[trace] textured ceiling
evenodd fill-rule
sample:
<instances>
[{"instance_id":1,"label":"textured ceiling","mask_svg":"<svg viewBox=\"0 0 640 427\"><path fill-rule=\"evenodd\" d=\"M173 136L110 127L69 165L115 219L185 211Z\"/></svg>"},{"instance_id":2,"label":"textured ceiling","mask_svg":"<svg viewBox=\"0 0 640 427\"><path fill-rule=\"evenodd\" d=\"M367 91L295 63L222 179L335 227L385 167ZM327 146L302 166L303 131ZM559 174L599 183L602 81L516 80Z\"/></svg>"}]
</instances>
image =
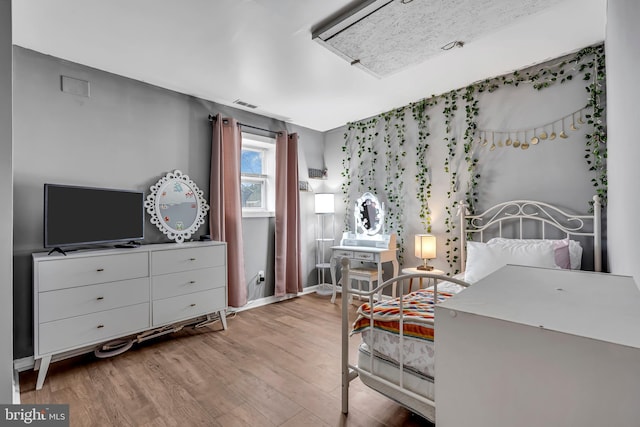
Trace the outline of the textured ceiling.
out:
<instances>
[{"instance_id":1,"label":"textured ceiling","mask_svg":"<svg viewBox=\"0 0 640 427\"><path fill-rule=\"evenodd\" d=\"M557 0L475 0L471 2L464 0L414 0L410 2L380 0L374 2L368 7L353 15L348 14L345 20L337 23L337 34L332 30L335 26L325 29L319 34L319 38L333 51L378 77L383 77L413 65L418 64L435 55L443 54L443 47L447 45L451 47L455 41L472 42L484 34L494 32L517 21L523 17L535 14L544 9L557 3ZM535 31L535 28L522 28L522 31ZM342 28L350 20L355 22Z\"/></svg>"},{"instance_id":2,"label":"textured ceiling","mask_svg":"<svg viewBox=\"0 0 640 427\"><path fill-rule=\"evenodd\" d=\"M430 5L439 7L430 15L421 17L410 15L411 25L396 25L393 29L417 30L437 25L441 32L453 31L441 39L464 38L458 31L483 33L466 40L465 47L437 54L382 78L377 78L350 64L312 39L312 31L366 0L13 0L13 44L60 58L222 104L238 106L232 102L238 98L259 108L238 107L314 129L324 131L401 106L433 94L438 94L566 54L604 39L606 0L558 0L531 5L531 0L413 0L407 7ZM384 40L392 31L374 27L369 37ZM502 6L507 4L524 14L504 19ZM409 58L423 54L411 48L403 48Z\"/></svg>"}]
</instances>

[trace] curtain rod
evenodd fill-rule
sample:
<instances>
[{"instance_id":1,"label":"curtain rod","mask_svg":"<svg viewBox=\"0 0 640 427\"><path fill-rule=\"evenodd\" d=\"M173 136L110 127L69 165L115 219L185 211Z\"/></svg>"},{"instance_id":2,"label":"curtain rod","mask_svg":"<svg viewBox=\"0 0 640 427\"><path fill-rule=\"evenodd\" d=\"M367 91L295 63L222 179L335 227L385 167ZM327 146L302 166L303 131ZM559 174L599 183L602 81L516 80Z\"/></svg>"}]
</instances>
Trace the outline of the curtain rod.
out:
<instances>
[{"instance_id":1,"label":"curtain rod","mask_svg":"<svg viewBox=\"0 0 640 427\"><path fill-rule=\"evenodd\" d=\"M245 127L272 133L277 134L283 133L280 131L274 131L272 130L259 127L238 122L238 125ZM216 120L216 116L210 115L209 116L209 121L212 122Z\"/></svg>"}]
</instances>

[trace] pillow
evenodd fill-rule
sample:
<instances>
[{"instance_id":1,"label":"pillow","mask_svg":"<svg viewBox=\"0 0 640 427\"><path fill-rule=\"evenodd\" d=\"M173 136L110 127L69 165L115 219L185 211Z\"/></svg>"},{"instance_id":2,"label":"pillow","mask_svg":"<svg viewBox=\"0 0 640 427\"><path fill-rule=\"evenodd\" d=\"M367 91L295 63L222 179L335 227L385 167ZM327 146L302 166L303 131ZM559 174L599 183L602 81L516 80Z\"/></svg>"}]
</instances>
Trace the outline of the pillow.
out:
<instances>
[{"instance_id":1,"label":"pillow","mask_svg":"<svg viewBox=\"0 0 640 427\"><path fill-rule=\"evenodd\" d=\"M582 252L583 252L580 242L574 240L570 240L567 238L559 240L547 239L519 239L497 238L492 238L486 243L495 244L524 245L534 243L532 244L544 243L552 245L557 245L556 250L556 262L559 267L566 268L558 261L562 260L565 255L563 252L566 250L563 246L561 242L568 242L568 249L570 261L570 269L575 270L579 270L581 267Z\"/></svg>"},{"instance_id":2,"label":"pillow","mask_svg":"<svg viewBox=\"0 0 640 427\"><path fill-rule=\"evenodd\" d=\"M556 265L555 258L555 250L553 246L547 243L543 242L524 244L517 244L485 243L468 241L467 244L467 254L465 274L465 281L474 283L507 264L514 264L528 266L550 268L560 268Z\"/></svg>"},{"instance_id":3,"label":"pillow","mask_svg":"<svg viewBox=\"0 0 640 427\"><path fill-rule=\"evenodd\" d=\"M569 248L569 243L567 239L556 241L553 245L554 249L555 261L556 265L563 269L571 269L570 257Z\"/></svg>"}]
</instances>

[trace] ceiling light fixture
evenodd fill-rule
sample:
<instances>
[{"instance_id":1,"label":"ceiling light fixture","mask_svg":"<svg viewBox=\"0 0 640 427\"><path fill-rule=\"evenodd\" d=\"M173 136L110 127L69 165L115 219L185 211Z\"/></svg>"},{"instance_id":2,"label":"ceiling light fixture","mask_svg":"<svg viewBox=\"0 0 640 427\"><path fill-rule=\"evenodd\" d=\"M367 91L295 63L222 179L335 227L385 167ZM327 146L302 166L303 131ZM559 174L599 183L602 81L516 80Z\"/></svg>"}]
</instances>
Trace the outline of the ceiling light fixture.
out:
<instances>
[{"instance_id":1,"label":"ceiling light fixture","mask_svg":"<svg viewBox=\"0 0 640 427\"><path fill-rule=\"evenodd\" d=\"M462 48L464 46L464 42L462 41L455 40L455 41L450 42L441 47L441 49L446 51L449 50L450 50L456 47Z\"/></svg>"}]
</instances>

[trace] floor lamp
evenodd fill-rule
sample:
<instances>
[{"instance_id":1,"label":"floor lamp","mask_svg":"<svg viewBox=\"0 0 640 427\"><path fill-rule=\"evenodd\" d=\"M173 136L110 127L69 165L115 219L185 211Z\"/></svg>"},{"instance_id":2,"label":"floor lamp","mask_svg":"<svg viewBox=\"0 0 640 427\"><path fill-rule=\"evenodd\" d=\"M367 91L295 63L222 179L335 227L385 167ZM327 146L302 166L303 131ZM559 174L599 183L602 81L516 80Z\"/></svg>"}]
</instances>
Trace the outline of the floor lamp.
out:
<instances>
[{"instance_id":1,"label":"floor lamp","mask_svg":"<svg viewBox=\"0 0 640 427\"><path fill-rule=\"evenodd\" d=\"M317 219L316 234L316 266L318 277L318 281L317 294L326 295L332 294L334 284L326 283L326 271L330 268L330 264L326 259L327 246L333 245L335 233L335 219L334 214L335 210L334 201L334 194L328 193L315 193L315 211ZM331 220L331 235L327 237L325 235L327 217L329 216Z\"/></svg>"}]
</instances>

